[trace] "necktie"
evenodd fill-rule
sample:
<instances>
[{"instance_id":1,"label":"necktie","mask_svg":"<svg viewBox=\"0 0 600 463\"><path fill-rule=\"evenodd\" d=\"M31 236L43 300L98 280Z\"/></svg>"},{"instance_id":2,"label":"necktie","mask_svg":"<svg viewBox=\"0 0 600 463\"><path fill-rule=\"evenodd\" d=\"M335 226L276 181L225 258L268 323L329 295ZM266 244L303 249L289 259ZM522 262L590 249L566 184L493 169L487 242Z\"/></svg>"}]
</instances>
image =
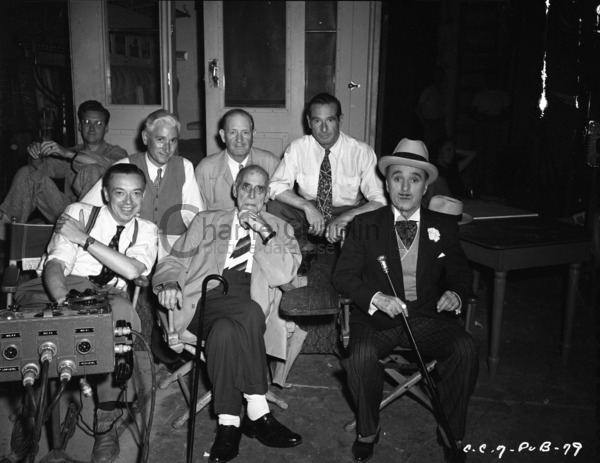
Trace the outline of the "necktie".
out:
<instances>
[{"instance_id":1,"label":"necktie","mask_svg":"<svg viewBox=\"0 0 600 463\"><path fill-rule=\"evenodd\" d=\"M318 184L316 203L326 222L330 220L331 216L332 202L332 190L331 167L329 158L330 150L326 148L324 157L320 167L319 179Z\"/></svg>"},{"instance_id":2,"label":"necktie","mask_svg":"<svg viewBox=\"0 0 600 463\"><path fill-rule=\"evenodd\" d=\"M418 227L418 222L413 220L407 221L402 220L395 222L395 228L398 236L403 243L407 251L411 246L415 238Z\"/></svg>"},{"instance_id":3,"label":"necktie","mask_svg":"<svg viewBox=\"0 0 600 463\"><path fill-rule=\"evenodd\" d=\"M98 286L103 287L114 278L115 272L104 265L99 275L91 275L87 278L91 281ZM115 234L108 245L109 247L118 251L119 240L122 232L125 227L121 225L117 225L117 230Z\"/></svg>"},{"instance_id":4,"label":"necktie","mask_svg":"<svg viewBox=\"0 0 600 463\"><path fill-rule=\"evenodd\" d=\"M157 173L156 177L154 181L154 185L157 190L159 189L162 177L162 170L160 167L157 172Z\"/></svg>"},{"instance_id":5,"label":"necktie","mask_svg":"<svg viewBox=\"0 0 600 463\"><path fill-rule=\"evenodd\" d=\"M249 234L244 237L240 238L237 242L233 252L230 258L228 268L232 270L241 271L246 271L247 263L250 257L251 241L250 235Z\"/></svg>"}]
</instances>

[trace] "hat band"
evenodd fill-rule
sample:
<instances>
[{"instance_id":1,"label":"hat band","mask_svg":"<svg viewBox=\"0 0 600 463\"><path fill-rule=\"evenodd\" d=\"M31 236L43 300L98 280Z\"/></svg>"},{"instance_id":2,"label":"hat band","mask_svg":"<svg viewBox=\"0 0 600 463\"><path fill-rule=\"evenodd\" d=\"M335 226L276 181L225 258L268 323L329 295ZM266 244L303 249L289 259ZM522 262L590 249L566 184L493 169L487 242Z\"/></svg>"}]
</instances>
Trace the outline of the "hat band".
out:
<instances>
[{"instance_id":1,"label":"hat band","mask_svg":"<svg viewBox=\"0 0 600 463\"><path fill-rule=\"evenodd\" d=\"M423 156L412 153L404 152L396 152L392 155L399 157L411 160L425 162L430 162Z\"/></svg>"}]
</instances>

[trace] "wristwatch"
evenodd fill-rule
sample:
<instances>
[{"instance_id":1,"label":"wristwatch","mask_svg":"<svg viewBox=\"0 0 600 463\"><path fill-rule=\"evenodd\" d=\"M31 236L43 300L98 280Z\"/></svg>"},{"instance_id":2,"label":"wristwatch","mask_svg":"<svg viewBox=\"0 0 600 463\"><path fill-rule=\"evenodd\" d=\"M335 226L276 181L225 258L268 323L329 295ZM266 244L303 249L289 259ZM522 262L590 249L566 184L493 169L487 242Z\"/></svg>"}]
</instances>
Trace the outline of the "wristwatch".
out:
<instances>
[{"instance_id":1,"label":"wristwatch","mask_svg":"<svg viewBox=\"0 0 600 463\"><path fill-rule=\"evenodd\" d=\"M88 247L95 242L95 239L92 237L88 237L85 242L83 246L82 247L84 251L87 251Z\"/></svg>"},{"instance_id":2,"label":"wristwatch","mask_svg":"<svg viewBox=\"0 0 600 463\"><path fill-rule=\"evenodd\" d=\"M263 245L267 245L268 242L278 234L274 231L272 231L267 237L262 240Z\"/></svg>"}]
</instances>

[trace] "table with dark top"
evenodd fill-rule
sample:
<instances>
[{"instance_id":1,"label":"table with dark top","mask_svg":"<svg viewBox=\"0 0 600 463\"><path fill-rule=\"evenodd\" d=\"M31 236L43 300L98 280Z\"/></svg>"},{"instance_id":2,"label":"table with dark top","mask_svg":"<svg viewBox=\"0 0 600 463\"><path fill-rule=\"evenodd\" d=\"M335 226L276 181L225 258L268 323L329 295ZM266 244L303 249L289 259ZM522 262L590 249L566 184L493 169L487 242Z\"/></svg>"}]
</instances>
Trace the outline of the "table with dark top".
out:
<instances>
[{"instance_id":1,"label":"table with dark top","mask_svg":"<svg viewBox=\"0 0 600 463\"><path fill-rule=\"evenodd\" d=\"M463 247L469 260L494 270L493 300L489 347L488 364L491 377L495 377L498 368L501 324L507 276L508 271L513 270L565 264L569 264L569 274L561 349L563 361L566 362L570 347L576 292L582 263L591 257L591 246L584 228L563 222L536 217L518 217L478 220L460 226L460 236ZM479 273L475 271L474 290L478 283Z\"/></svg>"}]
</instances>

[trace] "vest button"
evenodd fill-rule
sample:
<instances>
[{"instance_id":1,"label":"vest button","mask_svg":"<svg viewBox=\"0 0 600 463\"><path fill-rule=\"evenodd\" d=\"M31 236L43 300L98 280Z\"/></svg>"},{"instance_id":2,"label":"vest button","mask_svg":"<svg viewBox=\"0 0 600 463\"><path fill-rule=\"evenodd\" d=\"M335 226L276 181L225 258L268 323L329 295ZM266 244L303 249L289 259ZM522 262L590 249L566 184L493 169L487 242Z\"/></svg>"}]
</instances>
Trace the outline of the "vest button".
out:
<instances>
[{"instance_id":1,"label":"vest button","mask_svg":"<svg viewBox=\"0 0 600 463\"><path fill-rule=\"evenodd\" d=\"M195 304L192 304L191 307L194 308L195 308Z\"/></svg>"}]
</instances>

